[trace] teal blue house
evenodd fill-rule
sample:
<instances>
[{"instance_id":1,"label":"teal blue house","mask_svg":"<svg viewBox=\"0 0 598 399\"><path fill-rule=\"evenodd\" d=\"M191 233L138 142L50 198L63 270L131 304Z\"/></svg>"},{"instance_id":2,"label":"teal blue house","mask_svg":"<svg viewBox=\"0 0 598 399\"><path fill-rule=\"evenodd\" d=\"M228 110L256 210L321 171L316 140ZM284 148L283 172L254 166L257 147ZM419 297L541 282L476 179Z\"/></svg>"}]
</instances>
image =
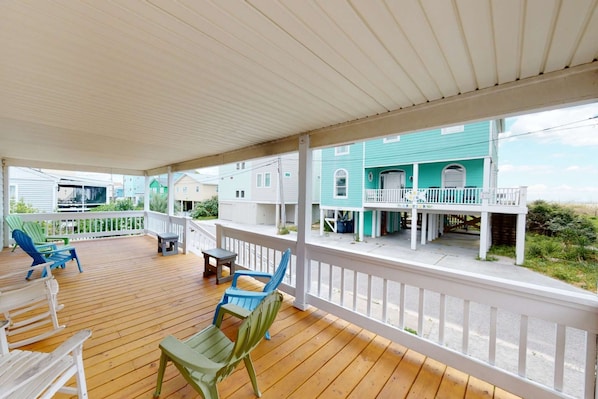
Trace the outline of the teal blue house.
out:
<instances>
[{"instance_id":1,"label":"teal blue house","mask_svg":"<svg viewBox=\"0 0 598 399\"><path fill-rule=\"evenodd\" d=\"M504 120L492 120L400 135L324 149L322 155L320 230L322 235L326 224L333 231L339 233L353 233L357 239L368 236L375 237L411 228L411 248L416 249L418 240L422 245L453 229L467 229L473 227L480 232L480 257L485 258L487 250L492 242L492 223L503 225L503 219L510 219L518 250L523 250L526 208L526 187L497 188L497 153L498 134L503 127Z\"/></svg>"}]
</instances>

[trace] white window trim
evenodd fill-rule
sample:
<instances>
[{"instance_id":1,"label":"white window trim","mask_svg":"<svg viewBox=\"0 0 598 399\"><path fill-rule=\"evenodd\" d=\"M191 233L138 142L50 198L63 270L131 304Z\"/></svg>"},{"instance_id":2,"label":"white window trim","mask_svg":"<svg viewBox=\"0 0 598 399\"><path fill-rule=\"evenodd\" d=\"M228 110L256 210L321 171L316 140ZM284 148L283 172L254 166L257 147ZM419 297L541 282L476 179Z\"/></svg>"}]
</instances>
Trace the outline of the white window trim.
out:
<instances>
[{"instance_id":1,"label":"white window trim","mask_svg":"<svg viewBox=\"0 0 598 399\"><path fill-rule=\"evenodd\" d=\"M441 135L446 135L451 134L460 133L464 132L465 125L456 125L454 126L453 126L441 128Z\"/></svg>"},{"instance_id":2,"label":"white window trim","mask_svg":"<svg viewBox=\"0 0 598 399\"><path fill-rule=\"evenodd\" d=\"M397 136L390 136L383 138L383 142L384 144L389 143L400 142L400 135L395 135Z\"/></svg>"},{"instance_id":3,"label":"white window trim","mask_svg":"<svg viewBox=\"0 0 598 399\"><path fill-rule=\"evenodd\" d=\"M348 189L349 185L348 181L349 179L349 174L347 170L343 168L335 170L333 177L334 181L333 188L334 192L333 193L333 198L343 199L348 198ZM338 195L337 176L337 174L341 171L345 173L345 195Z\"/></svg>"},{"instance_id":4,"label":"white window trim","mask_svg":"<svg viewBox=\"0 0 598 399\"><path fill-rule=\"evenodd\" d=\"M341 146L335 147L335 156L343 155L347 155L350 154L350 146L348 145L345 145Z\"/></svg>"}]
</instances>

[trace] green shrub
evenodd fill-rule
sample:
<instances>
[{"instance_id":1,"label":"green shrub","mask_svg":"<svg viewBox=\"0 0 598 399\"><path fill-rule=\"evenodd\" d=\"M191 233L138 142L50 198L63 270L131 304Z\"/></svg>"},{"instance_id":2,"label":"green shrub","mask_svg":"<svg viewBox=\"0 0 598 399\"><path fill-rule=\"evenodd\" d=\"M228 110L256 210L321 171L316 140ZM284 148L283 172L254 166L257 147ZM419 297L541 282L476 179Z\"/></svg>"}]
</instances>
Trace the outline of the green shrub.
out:
<instances>
[{"instance_id":1,"label":"green shrub","mask_svg":"<svg viewBox=\"0 0 598 399\"><path fill-rule=\"evenodd\" d=\"M203 218L208 217L218 217L218 196L214 196L207 200L203 201L196 205L195 209L190 213L190 216L195 219Z\"/></svg>"},{"instance_id":2,"label":"green shrub","mask_svg":"<svg viewBox=\"0 0 598 399\"><path fill-rule=\"evenodd\" d=\"M8 212L12 214L15 213L38 213L39 211L30 204L25 203L23 199L20 199L18 202L14 200L10 200L10 212Z\"/></svg>"}]
</instances>

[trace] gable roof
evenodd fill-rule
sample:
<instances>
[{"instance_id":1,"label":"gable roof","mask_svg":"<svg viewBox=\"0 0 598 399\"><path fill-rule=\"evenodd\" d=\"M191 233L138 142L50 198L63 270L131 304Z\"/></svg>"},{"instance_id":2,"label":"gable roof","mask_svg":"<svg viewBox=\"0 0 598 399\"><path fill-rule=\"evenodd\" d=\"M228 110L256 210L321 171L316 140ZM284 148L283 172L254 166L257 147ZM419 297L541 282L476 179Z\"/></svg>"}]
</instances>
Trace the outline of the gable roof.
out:
<instances>
[{"instance_id":1,"label":"gable roof","mask_svg":"<svg viewBox=\"0 0 598 399\"><path fill-rule=\"evenodd\" d=\"M0 2L0 46L3 60L0 76L0 155L11 165L142 175L194 169L296 150L300 134L309 134L312 146L323 146L582 102L598 99L598 3L590 1L562 2L558 0L527 1L447 0L390 3L380 0L275 2L270 0L173 2L27 2L9 0Z\"/></svg>"}]
</instances>

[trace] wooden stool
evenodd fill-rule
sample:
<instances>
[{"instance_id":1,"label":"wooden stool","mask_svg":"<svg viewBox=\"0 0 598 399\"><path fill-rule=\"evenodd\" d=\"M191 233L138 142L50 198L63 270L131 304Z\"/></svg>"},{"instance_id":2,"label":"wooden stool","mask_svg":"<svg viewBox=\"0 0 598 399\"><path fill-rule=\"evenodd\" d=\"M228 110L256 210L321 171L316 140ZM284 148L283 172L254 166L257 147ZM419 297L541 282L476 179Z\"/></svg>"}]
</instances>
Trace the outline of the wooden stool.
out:
<instances>
[{"instance_id":1,"label":"wooden stool","mask_svg":"<svg viewBox=\"0 0 598 399\"><path fill-rule=\"evenodd\" d=\"M158 242L158 253L162 252L162 256L167 256L171 255L178 254L178 235L173 233L161 233L157 234Z\"/></svg>"},{"instance_id":2,"label":"wooden stool","mask_svg":"<svg viewBox=\"0 0 598 399\"><path fill-rule=\"evenodd\" d=\"M210 249L202 251L204 258L204 277L209 277L209 274L216 273L216 280L217 284L224 282L231 281L235 271L235 262L237 254L233 252L219 248ZM222 277L222 265L229 267L229 276L225 277ZM210 258L215 259L215 265L210 263Z\"/></svg>"}]
</instances>

